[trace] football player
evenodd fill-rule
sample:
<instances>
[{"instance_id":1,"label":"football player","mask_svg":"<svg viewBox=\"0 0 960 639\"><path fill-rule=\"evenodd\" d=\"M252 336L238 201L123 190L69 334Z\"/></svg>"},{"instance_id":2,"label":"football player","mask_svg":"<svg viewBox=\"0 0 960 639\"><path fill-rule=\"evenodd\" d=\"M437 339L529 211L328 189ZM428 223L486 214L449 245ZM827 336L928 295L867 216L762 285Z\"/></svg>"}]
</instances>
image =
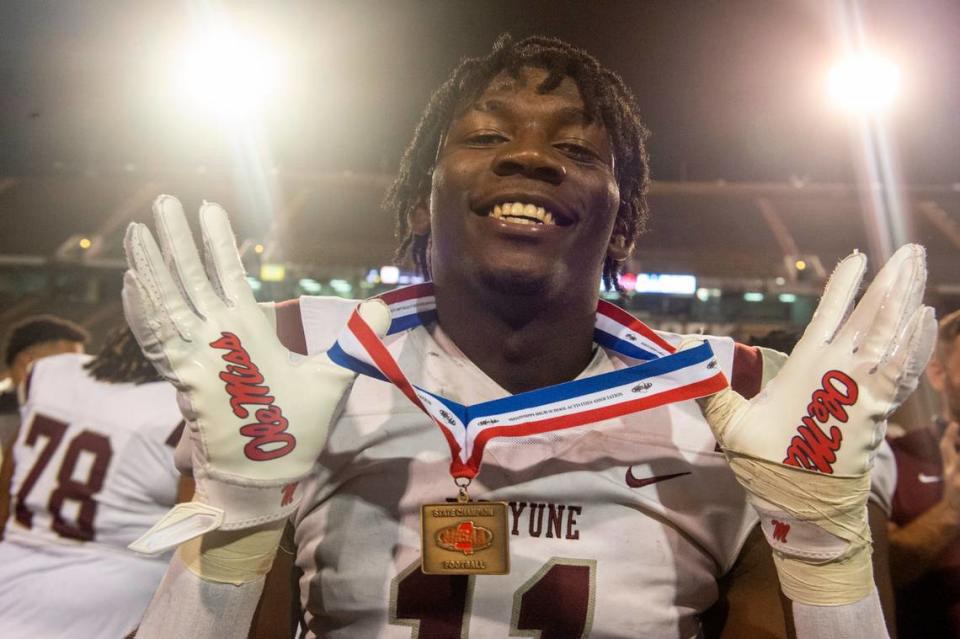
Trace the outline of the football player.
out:
<instances>
[{"instance_id":1,"label":"football player","mask_svg":"<svg viewBox=\"0 0 960 639\"><path fill-rule=\"evenodd\" d=\"M167 558L148 558L132 553L125 547L150 527L175 503L180 479L173 462L174 447L183 427L173 387L159 376L142 354L126 325L111 332L96 357L74 353L54 355L33 362L21 387L22 424L11 452L16 468L9 489L12 510L0 548L0 634L5 637L120 637L134 629L165 569Z\"/></svg>"},{"instance_id":2,"label":"football player","mask_svg":"<svg viewBox=\"0 0 960 639\"><path fill-rule=\"evenodd\" d=\"M613 287L646 217L647 159L636 103L621 79L587 54L552 38L503 39L487 57L465 60L431 98L387 201L398 217L401 257L409 256L433 283L361 303L307 297L260 312L244 278L224 210L208 203L199 212L206 265L200 259L178 201L163 195L155 204L157 243L145 225L130 225L126 240L125 311L145 352L177 387L190 431L180 442L198 486L195 501L179 506L133 546L146 553L180 545L139 629L140 637L244 637L287 517L293 515L301 601L310 637L607 637L784 636L789 622L802 638L886 636L873 575L867 501L886 416L914 387L931 349L932 313L920 304L925 280L925 253L914 245L898 250L851 313L866 259L856 253L839 264L812 322L789 360L724 339L655 334L621 311L598 304L598 281ZM468 512L474 518L422 535L421 522ZM482 575L502 555L478 559L495 541L510 564ZM692 399L719 390L720 371L734 386L698 403ZM505 528L487 521L503 508Z\"/></svg>"},{"instance_id":3,"label":"football player","mask_svg":"<svg viewBox=\"0 0 960 639\"><path fill-rule=\"evenodd\" d=\"M19 402L17 396L17 389L25 378L28 367L39 358L60 353L83 353L90 336L84 328L68 320L52 315L38 315L25 318L11 328L5 339L4 354L8 377L0 383L0 487L7 487L13 470L8 453L20 425ZM0 534L9 513L9 497L4 490L0 490Z\"/></svg>"}]
</instances>

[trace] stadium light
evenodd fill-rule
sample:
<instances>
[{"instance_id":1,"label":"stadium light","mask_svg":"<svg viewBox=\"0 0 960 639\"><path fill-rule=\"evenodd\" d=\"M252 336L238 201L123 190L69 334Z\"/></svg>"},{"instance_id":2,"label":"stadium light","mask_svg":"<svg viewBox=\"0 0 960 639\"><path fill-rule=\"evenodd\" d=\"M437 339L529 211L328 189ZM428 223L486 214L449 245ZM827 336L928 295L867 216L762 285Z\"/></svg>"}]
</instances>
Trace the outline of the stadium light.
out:
<instances>
[{"instance_id":1,"label":"stadium light","mask_svg":"<svg viewBox=\"0 0 960 639\"><path fill-rule=\"evenodd\" d=\"M277 49L256 33L242 30L234 26L224 17L220 16L215 21L209 20L194 34L193 39L176 47L171 70L173 89L176 95L184 100L184 107L193 111L204 111L215 117L222 117L234 121L255 114L279 88L282 72L281 57Z\"/></svg>"},{"instance_id":2,"label":"stadium light","mask_svg":"<svg viewBox=\"0 0 960 639\"><path fill-rule=\"evenodd\" d=\"M829 93L834 102L846 110L863 115L877 114L885 111L891 107L899 93L900 85L900 71L891 60L876 54L860 54L851 56L839 62L830 70L827 80Z\"/></svg>"},{"instance_id":3,"label":"stadium light","mask_svg":"<svg viewBox=\"0 0 960 639\"><path fill-rule=\"evenodd\" d=\"M286 269L283 264L275 263L263 263L260 268L260 280L264 282L280 282L285 280L286 276Z\"/></svg>"},{"instance_id":4,"label":"stadium light","mask_svg":"<svg viewBox=\"0 0 960 639\"><path fill-rule=\"evenodd\" d=\"M319 294L322 290L322 285L313 278L301 278L298 283L300 288L310 294Z\"/></svg>"},{"instance_id":5,"label":"stadium light","mask_svg":"<svg viewBox=\"0 0 960 639\"><path fill-rule=\"evenodd\" d=\"M634 288L636 293L687 295L694 295L698 287L696 277L690 274L648 273L639 273L636 277Z\"/></svg>"},{"instance_id":6,"label":"stadium light","mask_svg":"<svg viewBox=\"0 0 960 639\"><path fill-rule=\"evenodd\" d=\"M384 284L391 285L399 283L400 271L398 267L388 265L381 268L379 272L380 281Z\"/></svg>"}]
</instances>

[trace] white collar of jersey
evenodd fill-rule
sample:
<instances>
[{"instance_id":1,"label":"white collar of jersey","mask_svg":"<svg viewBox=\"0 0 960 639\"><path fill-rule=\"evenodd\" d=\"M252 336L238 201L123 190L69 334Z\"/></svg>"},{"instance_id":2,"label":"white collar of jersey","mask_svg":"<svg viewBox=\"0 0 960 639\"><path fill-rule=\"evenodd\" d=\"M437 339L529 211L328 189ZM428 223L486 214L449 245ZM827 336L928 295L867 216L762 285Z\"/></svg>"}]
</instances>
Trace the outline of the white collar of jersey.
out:
<instances>
[{"instance_id":1,"label":"white collar of jersey","mask_svg":"<svg viewBox=\"0 0 960 639\"><path fill-rule=\"evenodd\" d=\"M679 352L647 326L622 309L600 299L593 338L599 345L641 362L626 368L481 403L466 406L410 383L387 348L355 310L346 327L327 354L332 361L353 371L395 384L407 398L433 419L449 444L452 456L451 473L454 477L473 478L478 473L485 443L495 437L520 437L569 428L613 418L666 404L709 395L726 387L727 382L708 343ZM436 308L432 282L392 290L379 296L390 308L392 319L387 336L436 320Z\"/></svg>"}]
</instances>

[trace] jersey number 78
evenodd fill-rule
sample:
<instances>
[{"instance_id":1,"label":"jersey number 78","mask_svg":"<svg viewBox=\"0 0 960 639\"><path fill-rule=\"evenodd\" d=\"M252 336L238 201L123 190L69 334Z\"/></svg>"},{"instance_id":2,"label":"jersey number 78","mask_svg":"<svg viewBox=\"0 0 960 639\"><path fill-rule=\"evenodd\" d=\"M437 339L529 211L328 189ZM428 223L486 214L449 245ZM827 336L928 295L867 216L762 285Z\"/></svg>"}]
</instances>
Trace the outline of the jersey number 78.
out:
<instances>
[{"instance_id":1,"label":"jersey number 78","mask_svg":"<svg viewBox=\"0 0 960 639\"><path fill-rule=\"evenodd\" d=\"M101 490L113 452L108 437L86 429L69 440L57 474L55 486L48 498L47 509L51 516L51 528L61 537L84 541L93 541L95 536L94 523L97 506L94 496ZM28 506L27 499L52 459L68 428L68 424L41 414L34 414L24 444L36 448L40 439L44 439L43 447L36 456L33 464L17 492L14 517L19 524L32 529L34 512ZM92 458L86 479L81 481L74 477L82 452L87 452ZM68 521L63 515L63 506L69 500L78 504L75 522Z\"/></svg>"}]
</instances>

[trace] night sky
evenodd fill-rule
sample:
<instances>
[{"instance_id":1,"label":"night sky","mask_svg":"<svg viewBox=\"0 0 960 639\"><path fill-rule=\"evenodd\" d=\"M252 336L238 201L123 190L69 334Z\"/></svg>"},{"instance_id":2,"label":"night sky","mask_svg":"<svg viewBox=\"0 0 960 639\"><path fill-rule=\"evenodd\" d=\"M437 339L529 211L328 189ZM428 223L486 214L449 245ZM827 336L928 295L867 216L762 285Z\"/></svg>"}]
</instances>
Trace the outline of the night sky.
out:
<instances>
[{"instance_id":1,"label":"night sky","mask_svg":"<svg viewBox=\"0 0 960 639\"><path fill-rule=\"evenodd\" d=\"M462 56L486 53L498 33L554 35L588 50L622 75L634 90L653 135L650 146L655 179L783 181L795 175L817 181L851 181L854 177L851 123L828 104L823 86L826 69L839 52L827 2L762 0L709 1L547 2L423 0L388 0L376 2L230 2L236 14L281 36L293 66L289 88L273 98L262 125L275 165L293 171L343 170L392 172L431 89L443 80ZM219 128L174 107L165 70L170 51L189 22L190 2L40 1L19 0L0 4L0 175L21 175L92 169L109 170L131 164L146 172L225 163L231 147ZM903 93L890 123L907 183L960 183L960 4L952 0L864 1L865 22L871 40L900 62L904 79Z\"/></svg>"}]
</instances>

